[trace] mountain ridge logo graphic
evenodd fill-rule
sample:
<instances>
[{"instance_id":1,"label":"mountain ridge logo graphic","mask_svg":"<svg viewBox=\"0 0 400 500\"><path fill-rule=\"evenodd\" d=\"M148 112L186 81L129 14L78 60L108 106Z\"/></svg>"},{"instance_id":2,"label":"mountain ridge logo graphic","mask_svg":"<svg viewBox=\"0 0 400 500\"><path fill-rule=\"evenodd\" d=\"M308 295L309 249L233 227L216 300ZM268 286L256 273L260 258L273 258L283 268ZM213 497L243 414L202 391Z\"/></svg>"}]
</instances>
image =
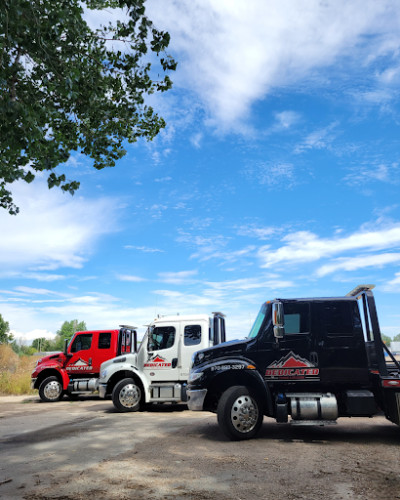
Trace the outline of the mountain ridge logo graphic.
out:
<instances>
[{"instance_id":1,"label":"mountain ridge logo graphic","mask_svg":"<svg viewBox=\"0 0 400 500\"><path fill-rule=\"evenodd\" d=\"M89 363L81 358L79 358L74 364L73 362L73 366L87 366L88 364Z\"/></svg>"},{"instance_id":2,"label":"mountain ridge logo graphic","mask_svg":"<svg viewBox=\"0 0 400 500\"><path fill-rule=\"evenodd\" d=\"M277 361L272 362L267 368L302 368L315 367L315 365L308 360L296 354L291 350L286 356Z\"/></svg>"},{"instance_id":3,"label":"mountain ridge logo graphic","mask_svg":"<svg viewBox=\"0 0 400 500\"><path fill-rule=\"evenodd\" d=\"M66 369L70 371L77 371L81 370L85 371L89 371L93 368L92 367L89 363L81 358L80 358L74 362L68 365L67 365Z\"/></svg>"},{"instance_id":4,"label":"mountain ridge logo graphic","mask_svg":"<svg viewBox=\"0 0 400 500\"><path fill-rule=\"evenodd\" d=\"M277 361L273 361L266 369L265 374L266 379L273 380L314 380L319 377L319 368L310 361L296 354L292 350L286 355Z\"/></svg>"},{"instance_id":5,"label":"mountain ridge logo graphic","mask_svg":"<svg viewBox=\"0 0 400 500\"><path fill-rule=\"evenodd\" d=\"M169 368L171 367L171 363L167 361L163 358L160 356L156 354L154 358L152 357L153 355L149 356L147 361L144 365L144 367L151 368Z\"/></svg>"}]
</instances>

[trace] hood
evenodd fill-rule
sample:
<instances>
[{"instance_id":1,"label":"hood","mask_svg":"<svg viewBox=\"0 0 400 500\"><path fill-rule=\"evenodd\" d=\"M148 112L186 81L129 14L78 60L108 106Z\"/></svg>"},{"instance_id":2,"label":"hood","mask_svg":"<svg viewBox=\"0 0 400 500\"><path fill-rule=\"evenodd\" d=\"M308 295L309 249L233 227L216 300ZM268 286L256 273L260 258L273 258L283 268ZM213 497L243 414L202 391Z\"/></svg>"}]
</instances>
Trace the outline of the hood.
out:
<instances>
[{"instance_id":1,"label":"hood","mask_svg":"<svg viewBox=\"0 0 400 500\"><path fill-rule=\"evenodd\" d=\"M61 364L65 361L65 356L63 352L56 352L42 357L38 359L37 364L37 365L46 364L52 364L56 363Z\"/></svg>"},{"instance_id":2,"label":"hood","mask_svg":"<svg viewBox=\"0 0 400 500\"><path fill-rule=\"evenodd\" d=\"M136 366L137 362L137 353L124 353L114 358L110 359L106 361L101 364L101 370L105 369L111 365L121 363L127 363Z\"/></svg>"},{"instance_id":3,"label":"hood","mask_svg":"<svg viewBox=\"0 0 400 500\"><path fill-rule=\"evenodd\" d=\"M242 355L246 352L250 345L254 345L255 339L250 339L236 340L225 342L216 346L201 350L196 353L193 360L193 367L202 364L221 358L221 359L233 357L238 355Z\"/></svg>"}]
</instances>

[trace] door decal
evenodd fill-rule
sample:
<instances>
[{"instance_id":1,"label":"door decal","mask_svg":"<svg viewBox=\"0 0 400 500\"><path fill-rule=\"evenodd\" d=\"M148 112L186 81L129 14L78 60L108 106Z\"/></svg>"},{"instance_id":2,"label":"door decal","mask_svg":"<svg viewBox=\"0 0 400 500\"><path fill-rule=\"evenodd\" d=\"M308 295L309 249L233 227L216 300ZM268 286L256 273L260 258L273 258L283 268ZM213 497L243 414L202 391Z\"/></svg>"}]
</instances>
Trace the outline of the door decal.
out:
<instances>
[{"instance_id":1,"label":"door decal","mask_svg":"<svg viewBox=\"0 0 400 500\"><path fill-rule=\"evenodd\" d=\"M170 368L172 364L160 356L156 354L154 355L149 355L146 363L144 363L144 367L149 368Z\"/></svg>"},{"instance_id":2,"label":"door decal","mask_svg":"<svg viewBox=\"0 0 400 500\"><path fill-rule=\"evenodd\" d=\"M292 350L278 361L274 361L267 367L265 375L266 379L281 380L286 380L290 379L301 380L307 380L309 379L314 380L319 379L319 369L312 362L297 355Z\"/></svg>"},{"instance_id":3,"label":"door decal","mask_svg":"<svg viewBox=\"0 0 400 500\"><path fill-rule=\"evenodd\" d=\"M78 371L82 370L83 371L87 370L91 370L91 367L88 362L80 358L78 360L71 364L66 367L67 371Z\"/></svg>"}]
</instances>

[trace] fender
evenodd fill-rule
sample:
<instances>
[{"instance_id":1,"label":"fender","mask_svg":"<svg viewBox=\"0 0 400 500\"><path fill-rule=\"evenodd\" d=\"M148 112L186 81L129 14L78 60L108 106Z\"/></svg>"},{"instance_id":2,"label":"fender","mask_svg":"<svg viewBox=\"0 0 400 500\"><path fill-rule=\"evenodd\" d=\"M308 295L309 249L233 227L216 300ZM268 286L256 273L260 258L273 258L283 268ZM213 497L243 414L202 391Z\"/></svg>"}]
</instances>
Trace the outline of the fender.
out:
<instances>
[{"instance_id":1,"label":"fender","mask_svg":"<svg viewBox=\"0 0 400 500\"><path fill-rule=\"evenodd\" d=\"M63 390L66 390L68 386L70 379L68 374L65 369L63 369L59 364L53 363L55 364L47 364L44 366L39 368L37 372L38 376L40 375L44 376L46 371L51 371L51 372L55 371L61 376L62 382Z\"/></svg>"},{"instance_id":2,"label":"fender","mask_svg":"<svg viewBox=\"0 0 400 500\"><path fill-rule=\"evenodd\" d=\"M110 373L107 373L107 385L110 381L118 372L123 372L128 375L130 373L140 380L143 386L145 395L145 403L149 402L150 397L149 390L148 391L150 385L148 381L140 371L135 366L130 363L120 363L116 364L112 363L107 365L107 369ZM104 383L103 377L100 378L100 383Z\"/></svg>"},{"instance_id":3,"label":"fender","mask_svg":"<svg viewBox=\"0 0 400 500\"><path fill-rule=\"evenodd\" d=\"M246 377L252 378L256 387L258 388L263 396L266 403L266 409L269 415L273 413L273 402L270 390L268 386L252 361L246 358L229 358L217 360L211 363L196 367L195 372L203 372L203 376L202 387L215 387L219 380L224 376L232 375L240 377L241 373L246 374ZM196 382L189 384L195 389Z\"/></svg>"},{"instance_id":4,"label":"fender","mask_svg":"<svg viewBox=\"0 0 400 500\"><path fill-rule=\"evenodd\" d=\"M135 375L141 382L143 386L144 390L145 401L147 404L150 400L150 392L149 390L150 384L146 377L135 367L129 366L131 367L125 371L129 371Z\"/></svg>"}]
</instances>

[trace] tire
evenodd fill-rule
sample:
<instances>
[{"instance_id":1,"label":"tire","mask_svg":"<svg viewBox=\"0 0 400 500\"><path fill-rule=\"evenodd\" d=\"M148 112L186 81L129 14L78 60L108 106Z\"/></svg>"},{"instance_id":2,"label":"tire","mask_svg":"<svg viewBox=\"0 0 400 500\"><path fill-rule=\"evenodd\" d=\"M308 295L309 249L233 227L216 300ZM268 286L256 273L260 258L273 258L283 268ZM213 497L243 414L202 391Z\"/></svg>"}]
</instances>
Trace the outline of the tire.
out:
<instances>
[{"instance_id":1,"label":"tire","mask_svg":"<svg viewBox=\"0 0 400 500\"><path fill-rule=\"evenodd\" d=\"M242 440L254 438L262 426L263 415L262 407L257 397L253 394L251 394L248 388L244 386L233 386L226 390L222 395L218 403L217 412L219 426L226 436L232 440Z\"/></svg>"},{"instance_id":2,"label":"tire","mask_svg":"<svg viewBox=\"0 0 400 500\"><path fill-rule=\"evenodd\" d=\"M39 391L39 395L42 401L47 402L54 402L58 401L62 398L63 394L63 390L62 385L59 379L55 376L51 376L43 380L44 381L40 384Z\"/></svg>"},{"instance_id":3,"label":"tire","mask_svg":"<svg viewBox=\"0 0 400 500\"><path fill-rule=\"evenodd\" d=\"M132 412L137 411L141 408L142 404L142 390L135 382L132 378L125 378L117 383L114 388L112 392L112 400L115 408L120 412Z\"/></svg>"}]
</instances>

